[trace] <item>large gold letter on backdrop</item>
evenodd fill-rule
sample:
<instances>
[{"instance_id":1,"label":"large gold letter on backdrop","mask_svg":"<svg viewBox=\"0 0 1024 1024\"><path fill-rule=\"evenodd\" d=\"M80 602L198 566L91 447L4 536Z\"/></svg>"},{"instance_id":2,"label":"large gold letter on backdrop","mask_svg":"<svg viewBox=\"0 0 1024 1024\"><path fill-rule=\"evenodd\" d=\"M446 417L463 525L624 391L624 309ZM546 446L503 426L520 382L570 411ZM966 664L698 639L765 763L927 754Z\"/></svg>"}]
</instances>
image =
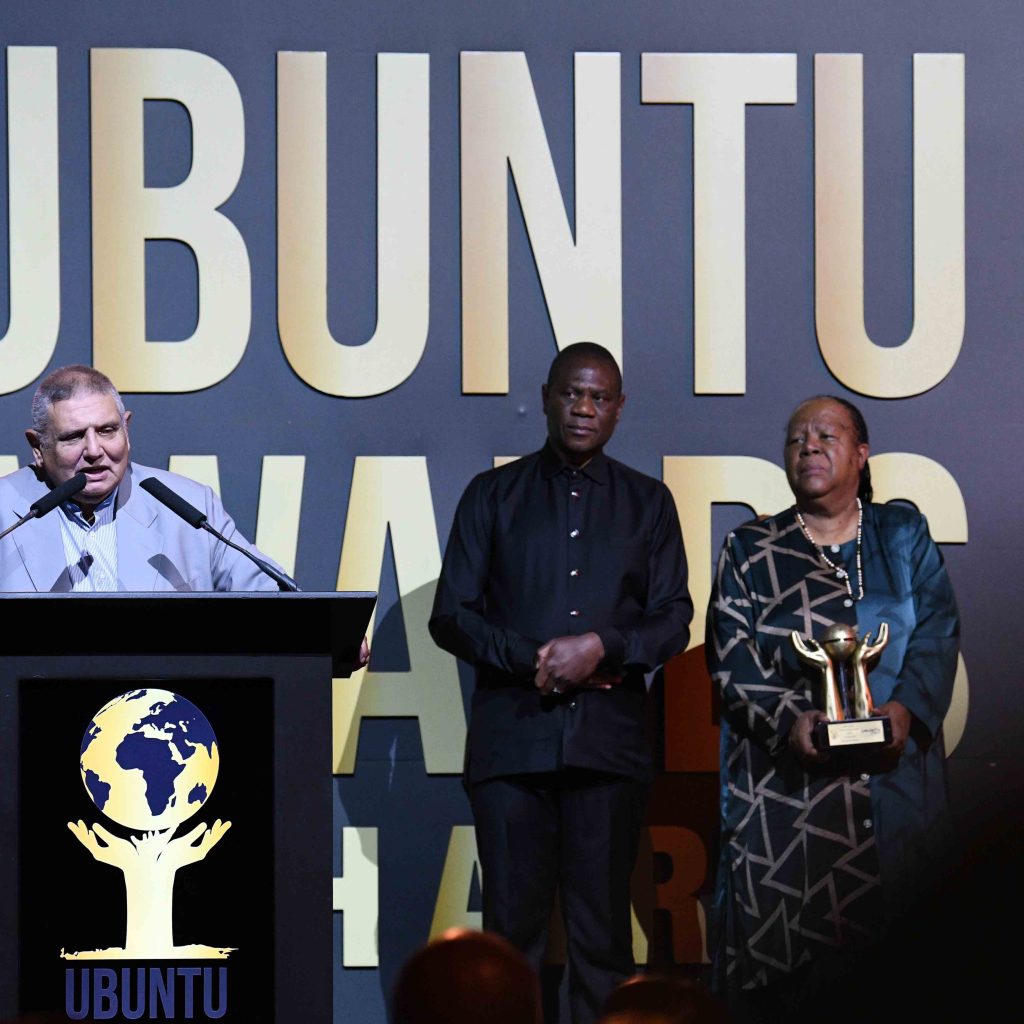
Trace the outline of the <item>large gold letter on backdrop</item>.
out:
<instances>
[{"instance_id":1,"label":"large gold letter on backdrop","mask_svg":"<svg viewBox=\"0 0 1024 1024\"><path fill-rule=\"evenodd\" d=\"M347 679L333 680L334 773L353 774L360 726L363 717L416 717L419 723L427 773L459 774L462 768L466 734L465 717L455 658L435 646L427 627L441 562L426 462L422 457L357 457L354 470L337 585L337 590L377 591L389 528L411 671L375 673L363 668ZM367 633L373 634L373 619Z\"/></svg>"},{"instance_id":2,"label":"large gold letter on backdrop","mask_svg":"<svg viewBox=\"0 0 1024 1024\"><path fill-rule=\"evenodd\" d=\"M9 240L9 325L0 343L0 395L15 391L27 386L44 370L55 349L60 321L60 278L57 95L57 50L52 47L10 47L7 51L7 125Z\"/></svg>"},{"instance_id":3,"label":"large gold letter on backdrop","mask_svg":"<svg viewBox=\"0 0 1024 1024\"><path fill-rule=\"evenodd\" d=\"M343 827L342 832L343 876L333 878L332 910L343 912L343 967L379 967L378 925L379 911L379 880L378 829L366 827Z\"/></svg>"},{"instance_id":4,"label":"large gold letter on backdrop","mask_svg":"<svg viewBox=\"0 0 1024 1024\"><path fill-rule=\"evenodd\" d=\"M186 50L144 49L93 49L91 55L93 296L94 362L122 391L183 392L209 387L228 376L240 361L248 340L251 315L249 262L245 244L235 225L216 209L231 196L239 179L244 159L244 114L236 82L222 65L206 55ZM183 241L194 253L198 270L199 314L194 334L184 341L147 340L145 317L145 240L172 239ZM173 99L187 108L192 124L192 163L187 177L175 187L147 188L144 181L144 100Z\"/></svg>"},{"instance_id":5,"label":"large gold letter on backdrop","mask_svg":"<svg viewBox=\"0 0 1024 1024\"><path fill-rule=\"evenodd\" d=\"M677 826L653 825L648 828L652 853L659 853L668 858L671 864L671 875L656 886L655 908L669 912L671 918L673 963L708 963L707 944L707 923L703 907L697 895L705 880L707 869L707 852L700 836L690 829Z\"/></svg>"},{"instance_id":6,"label":"large gold letter on backdrop","mask_svg":"<svg viewBox=\"0 0 1024 1024\"><path fill-rule=\"evenodd\" d=\"M914 323L909 337L897 347L880 347L867 336L864 319L863 128L862 56L858 54L820 54L815 56L815 233L816 325L820 349L832 373L847 387L867 395L888 398L910 397L934 387L948 374L957 360L965 329L965 135L964 56L960 54L918 54L914 56L913 139L913 181Z\"/></svg>"},{"instance_id":7,"label":"large gold letter on backdrop","mask_svg":"<svg viewBox=\"0 0 1024 1024\"><path fill-rule=\"evenodd\" d=\"M462 323L463 327L463 393L508 393L508 173L511 169L558 347L585 340L603 344L622 362L620 59L617 53L577 53L575 59L575 239L568 223L525 55L518 52L463 52L461 56Z\"/></svg>"},{"instance_id":8,"label":"large gold letter on backdrop","mask_svg":"<svg viewBox=\"0 0 1024 1024\"><path fill-rule=\"evenodd\" d=\"M428 939L433 940L441 936L447 929L459 927L479 930L482 926L482 914L478 911L469 911L468 906L474 874L480 880L481 869L479 864L475 830L473 826L457 825L452 828Z\"/></svg>"},{"instance_id":9,"label":"large gold letter on backdrop","mask_svg":"<svg viewBox=\"0 0 1024 1024\"><path fill-rule=\"evenodd\" d=\"M713 503L746 505L759 514L772 514L793 503L783 469L767 460L743 456L664 456L662 478L674 497L685 541L690 572L689 587L695 610L694 624L703 624L710 595L713 567L723 538L711 536L711 513ZM692 630L690 648L702 644L704 639L702 628Z\"/></svg>"},{"instance_id":10,"label":"large gold letter on backdrop","mask_svg":"<svg viewBox=\"0 0 1024 1024\"><path fill-rule=\"evenodd\" d=\"M642 102L693 104L694 357L696 393L741 394L745 392L745 122L747 104L794 104L797 96L795 54L706 54L646 53L642 55Z\"/></svg>"},{"instance_id":11,"label":"large gold letter on backdrop","mask_svg":"<svg viewBox=\"0 0 1024 1024\"><path fill-rule=\"evenodd\" d=\"M283 52L278 55L278 314L282 349L296 373L311 386L330 395L349 397L375 396L397 387L413 373L423 353L429 328L429 56L425 54L382 54L378 55L377 202L377 261L378 319L374 334L365 344L347 345L334 341L327 320L327 54Z\"/></svg>"},{"instance_id":12,"label":"large gold letter on backdrop","mask_svg":"<svg viewBox=\"0 0 1024 1024\"><path fill-rule=\"evenodd\" d=\"M895 452L872 456L870 461L876 501L887 501L900 498L913 502L928 519L931 536L938 543L968 543L968 524L965 504L960 489L953 476L940 464L922 455ZM961 654L958 662L951 705L944 721L944 736L947 757L956 747L964 734L969 706L969 681L965 663Z\"/></svg>"}]
</instances>

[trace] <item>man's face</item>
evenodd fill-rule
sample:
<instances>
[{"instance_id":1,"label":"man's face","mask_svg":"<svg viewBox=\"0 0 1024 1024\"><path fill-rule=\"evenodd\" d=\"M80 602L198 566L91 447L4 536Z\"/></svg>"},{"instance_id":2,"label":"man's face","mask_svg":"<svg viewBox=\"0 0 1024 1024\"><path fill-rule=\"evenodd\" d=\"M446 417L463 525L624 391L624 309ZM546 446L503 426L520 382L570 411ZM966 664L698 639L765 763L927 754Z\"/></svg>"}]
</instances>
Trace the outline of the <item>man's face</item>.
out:
<instances>
[{"instance_id":1,"label":"man's face","mask_svg":"<svg viewBox=\"0 0 1024 1024\"><path fill-rule=\"evenodd\" d=\"M547 418L549 443L570 465L582 466L601 450L611 437L619 420L625 399L613 368L601 359L582 358L573 360L561 367L549 384L542 386L543 409Z\"/></svg>"},{"instance_id":2,"label":"man's face","mask_svg":"<svg viewBox=\"0 0 1024 1024\"><path fill-rule=\"evenodd\" d=\"M33 451L35 465L42 470L51 486L57 486L80 472L86 473L87 485L73 499L87 511L99 504L117 488L125 473L129 462L130 446L127 429L131 414L126 412L123 424L114 397L104 393L83 392L51 405L48 428L44 437L29 429L25 434Z\"/></svg>"}]
</instances>

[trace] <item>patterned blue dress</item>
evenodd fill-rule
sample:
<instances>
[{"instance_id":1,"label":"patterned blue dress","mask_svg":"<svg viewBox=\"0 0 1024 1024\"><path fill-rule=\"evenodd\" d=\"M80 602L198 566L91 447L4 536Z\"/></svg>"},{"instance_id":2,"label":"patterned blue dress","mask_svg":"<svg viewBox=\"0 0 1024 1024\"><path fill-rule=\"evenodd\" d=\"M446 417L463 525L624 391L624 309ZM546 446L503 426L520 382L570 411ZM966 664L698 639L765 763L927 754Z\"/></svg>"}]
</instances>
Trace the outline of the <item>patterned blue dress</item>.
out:
<instances>
[{"instance_id":1,"label":"patterned blue dress","mask_svg":"<svg viewBox=\"0 0 1024 1024\"><path fill-rule=\"evenodd\" d=\"M721 849L712 926L714 984L719 992L756 988L782 979L823 952L871 943L945 860L950 834L941 725L951 699L958 652L959 621L951 583L922 515L896 505L865 505L862 544L865 597L857 603L801 532L792 509L739 527L724 543L709 607L706 650L711 674L722 695L721 764ZM789 638L792 629L819 639L831 623L847 623L875 636L882 621L889 622L890 640L869 678L875 705L899 700L914 716L909 740L897 764L804 770L788 749L787 734L798 715L812 707L812 671L797 660ZM828 556L852 571L856 595L855 541Z\"/></svg>"}]
</instances>

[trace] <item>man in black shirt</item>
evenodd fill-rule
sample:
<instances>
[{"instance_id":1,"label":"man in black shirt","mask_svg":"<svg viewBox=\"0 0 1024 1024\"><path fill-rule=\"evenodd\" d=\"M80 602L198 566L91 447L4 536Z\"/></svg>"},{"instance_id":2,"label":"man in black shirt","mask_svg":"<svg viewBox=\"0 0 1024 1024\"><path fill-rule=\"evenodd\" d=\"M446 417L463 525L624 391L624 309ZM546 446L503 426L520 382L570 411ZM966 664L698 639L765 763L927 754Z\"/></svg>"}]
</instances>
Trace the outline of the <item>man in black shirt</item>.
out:
<instances>
[{"instance_id":1,"label":"man in black shirt","mask_svg":"<svg viewBox=\"0 0 1024 1024\"><path fill-rule=\"evenodd\" d=\"M574 1024L590 1024L613 987L633 972L629 888L653 767L645 730L646 673L686 647L693 608L686 588L686 561L674 503L665 485L603 455L625 403L618 366L609 351L590 342L565 348L553 362L542 395L549 437L542 451L475 477L459 502L439 581L430 626L435 642L474 666L476 673L465 770L483 869L483 926L508 938L540 969L556 890L560 886L568 949L570 1002Z\"/></svg>"}]
</instances>

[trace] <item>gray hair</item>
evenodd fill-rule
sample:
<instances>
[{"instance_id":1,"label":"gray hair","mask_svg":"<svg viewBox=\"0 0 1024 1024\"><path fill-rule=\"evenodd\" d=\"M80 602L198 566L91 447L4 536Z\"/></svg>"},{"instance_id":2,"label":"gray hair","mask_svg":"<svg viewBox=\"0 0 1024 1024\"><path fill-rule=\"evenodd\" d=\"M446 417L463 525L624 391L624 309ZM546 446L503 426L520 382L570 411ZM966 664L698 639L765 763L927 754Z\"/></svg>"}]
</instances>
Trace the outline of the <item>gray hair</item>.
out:
<instances>
[{"instance_id":1,"label":"gray hair","mask_svg":"<svg viewBox=\"0 0 1024 1024\"><path fill-rule=\"evenodd\" d=\"M110 395L115 403L123 425L125 417L125 407L117 389L106 375L92 367L79 364L74 364L55 369L40 382L33 396L31 406L32 428L41 439L49 442L50 411L55 402L65 401L81 393Z\"/></svg>"}]
</instances>

